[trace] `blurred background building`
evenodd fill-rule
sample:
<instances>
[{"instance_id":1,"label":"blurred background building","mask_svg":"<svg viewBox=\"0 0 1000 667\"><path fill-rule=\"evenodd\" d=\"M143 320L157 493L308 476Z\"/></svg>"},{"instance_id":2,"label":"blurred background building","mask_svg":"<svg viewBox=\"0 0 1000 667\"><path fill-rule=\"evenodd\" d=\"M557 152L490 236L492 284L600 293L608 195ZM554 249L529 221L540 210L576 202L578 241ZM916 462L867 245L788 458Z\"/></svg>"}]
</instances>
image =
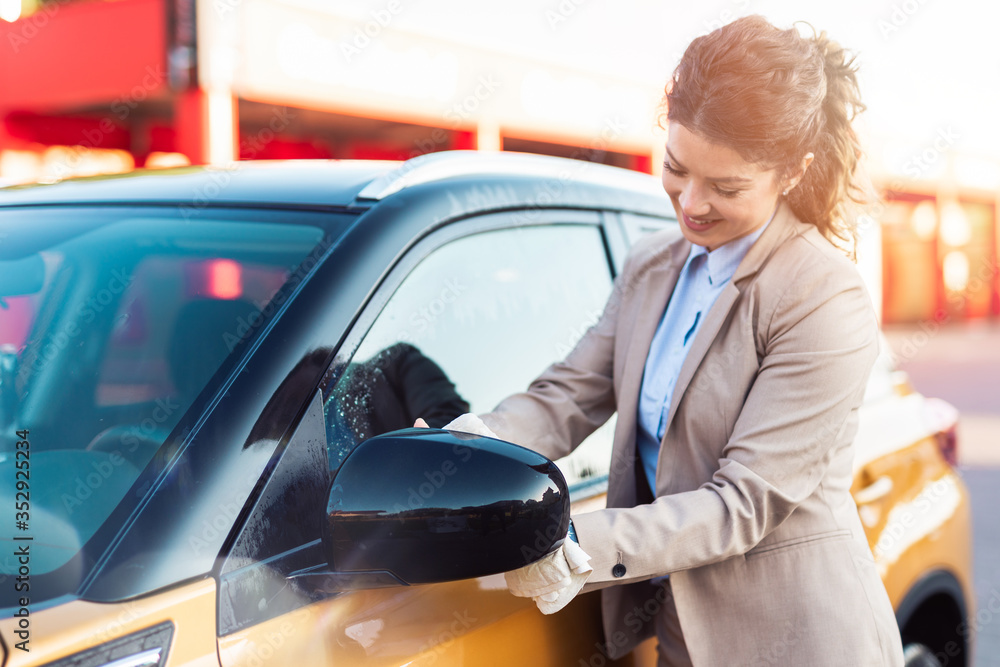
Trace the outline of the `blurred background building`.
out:
<instances>
[{"instance_id":1,"label":"blurred background building","mask_svg":"<svg viewBox=\"0 0 1000 667\"><path fill-rule=\"evenodd\" d=\"M404 159L429 152L452 149L528 151L596 161L658 174L665 136L656 119L664 82L692 33L705 32L744 13L759 11L780 25L806 11L752 6L748 0L728 0L703 10L671 39L660 27L672 24L668 3L634 0L598 10L596 1L511 2L485 18L457 0L383 0L350 3L313 0L0 0L0 183L56 180L74 176L193 164L227 165L235 160L299 158ZM868 269L885 322L938 323L1000 316L997 211L1000 176L996 161L962 152L969 133L937 119L935 131L908 140L872 132L873 156L869 166L885 201L865 230ZM867 26L887 40L922 17L904 13ZM613 18L650 17L648 24L615 25ZM853 34L840 35L820 17L812 19L852 46Z\"/></svg>"}]
</instances>

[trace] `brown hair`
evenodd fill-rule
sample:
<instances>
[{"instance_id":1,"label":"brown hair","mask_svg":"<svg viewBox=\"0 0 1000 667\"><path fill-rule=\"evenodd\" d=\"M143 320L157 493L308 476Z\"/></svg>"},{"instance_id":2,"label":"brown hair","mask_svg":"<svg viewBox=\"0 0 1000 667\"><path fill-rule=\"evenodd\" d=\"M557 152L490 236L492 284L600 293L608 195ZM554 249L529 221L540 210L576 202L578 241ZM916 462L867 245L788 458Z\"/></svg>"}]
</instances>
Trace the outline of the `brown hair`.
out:
<instances>
[{"instance_id":1,"label":"brown hair","mask_svg":"<svg viewBox=\"0 0 1000 667\"><path fill-rule=\"evenodd\" d=\"M796 29L780 30L760 16L745 16L691 42L666 87L666 118L711 141L732 148L746 160L785 175L796 169L807 152L815 157L802 180L786 197L797 217L816 226L830 240L856 241L856 222L852 205L869 201L871 188L858 171L860 144L850 122L865 108L860 99L853 57L823 33L804 38Z\"/></svg>"}]
</instances>

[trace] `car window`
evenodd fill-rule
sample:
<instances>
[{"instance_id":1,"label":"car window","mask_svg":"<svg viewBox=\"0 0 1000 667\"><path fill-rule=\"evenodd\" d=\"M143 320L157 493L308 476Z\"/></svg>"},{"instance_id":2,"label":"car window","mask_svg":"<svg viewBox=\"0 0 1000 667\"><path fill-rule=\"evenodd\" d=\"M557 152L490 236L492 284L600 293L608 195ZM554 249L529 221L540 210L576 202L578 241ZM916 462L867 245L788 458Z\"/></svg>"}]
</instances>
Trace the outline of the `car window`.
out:
<instances>
[{"instance_id":1,"label":"car window","mask_svg":"<svg viewBox=\"0 0 1000 667\"><path fill-rule=\"evenodd\" d=\"M113 324L101 362L94 398L95 406L124 406L174 397L177 403L189 403L219 366L243 329L248 330L258 321L259 314L291 273L287 266L230 258L221 247L219 256L206 258L198 254L153 255L142 260L131 273L115 312Z\"/></svg>"},{"instance_id":2,"label":"car window","mask_svg":"<svg viewBox=\"0 0 1000 667\"><path fill-rule=\"evenodd\" d=\"M612 277L600 228L595 225L555 224L486 231L452 241L431 252L403 280L372 324L325 403L330 460L334 470L360 441L383 432L412 426L416 417L422 417L433 427L441 427L464 412L487 412L509 394L523 391L545 367L565 356L590 325L596 322L611 291ZM607 474L613 424L606 424L571 456L558 462L572 487Z\"/></svg>"},{"instance_id":3,"label":"car window","mask_svg":"<svg viewBox=\"0 0 1000 667\"><path fill-rule=\"evenodd\" d=\"M677 228L677 221L672 218L665 218L622 212L620 216L627 243L631 245L644 236L669 227Z\"/></svg>"},{"instance_id":4,"label":"car window","mask_svg":"<svg viewBox=\"0 0 1000 667\"><path fill-rule=\"evenodd\" d=\"M31 520L24 520L39 547L33 563L37 574L53 571L71 559L109 516L170 433L242 339L259 329L271 313L271 302L297 266L322 240L326 231L317 225L251 221L243 214L213 216L206 212L195 222L183 220L174 209L110 209L55 207L0 212L7 238L0 251L0 374L0 473L12 480L16 453L30 448ZM2 487L3 513L14 526L13 485Z\"/></svg>"}]
</instances>

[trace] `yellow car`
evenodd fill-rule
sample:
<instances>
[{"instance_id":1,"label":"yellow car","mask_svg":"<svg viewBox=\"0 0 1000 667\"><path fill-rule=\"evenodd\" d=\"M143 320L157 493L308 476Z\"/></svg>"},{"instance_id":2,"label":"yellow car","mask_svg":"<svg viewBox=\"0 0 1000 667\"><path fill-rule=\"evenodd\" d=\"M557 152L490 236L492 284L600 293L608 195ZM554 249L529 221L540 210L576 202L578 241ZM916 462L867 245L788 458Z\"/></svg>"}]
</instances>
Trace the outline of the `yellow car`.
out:
<instances>
[{"instance_id":1,"label":"yellow car","mask_svg":"<svg viewBox=\"0 0 1000 667\"><path fill-rule=\"evenodd\" d=\"M612 424L606 424L558 466L511 444L437 430L461 412L485 412L567 352L600 314L629 247L642 233L676 223L658 179L588 162L522 155L456 152L421 156L408 162L249 162L232 169L190 168L0 190L0 650L3 666L233 666L568 665L655 664L650 642L617 663L606 657L597 595L586 594L552 617L507 592L502 572L548 551L564 534L569 512L601 507L606 490ZM854 497L899 620L910 664L968 665L972 645L969 502L954 464L954 411L912 391L885 360L873 372L858 437ZM419 434L407 428L418 415L437 428Z\"/></svg>"}]
</instances>

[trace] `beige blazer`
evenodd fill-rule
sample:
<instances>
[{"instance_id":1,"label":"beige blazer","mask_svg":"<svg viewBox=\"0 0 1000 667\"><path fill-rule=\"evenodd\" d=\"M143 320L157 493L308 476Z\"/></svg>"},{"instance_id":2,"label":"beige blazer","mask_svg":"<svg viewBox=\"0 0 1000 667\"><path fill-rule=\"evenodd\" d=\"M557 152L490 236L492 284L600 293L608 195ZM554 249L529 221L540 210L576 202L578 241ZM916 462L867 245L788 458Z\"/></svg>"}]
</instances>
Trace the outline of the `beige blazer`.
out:
<instances>
[{"instance_id":1,"label":"beige blazer","mask_svg":"<svg viewBox=\"0 0 1000 667\"><path fill-rule=\"evenodd\" d=\"M607 653L618 658L653 632L655 622L665 623L663 587L650 585L649 578L669 573L676 615L694 665L780 664L797 665L902 665L901 644L891 605L877 572L851 494L853 445L864 388L878 350L877 324L871 301L855 266L811 225L799 221L784 203L707 314L680 371L659 456L654 502L641 504L637 493L636 416L644 365L652 339L689 251L690 244L675 230L660 231L639 241L630 253L602 316L566 357L543 372L525 392L507 398L481 419L500 436L556 459L566 455L617 411L606 509L573 516L577 534L595 569L585 590L601 589Z\"/></svg>"}]
</instances>

